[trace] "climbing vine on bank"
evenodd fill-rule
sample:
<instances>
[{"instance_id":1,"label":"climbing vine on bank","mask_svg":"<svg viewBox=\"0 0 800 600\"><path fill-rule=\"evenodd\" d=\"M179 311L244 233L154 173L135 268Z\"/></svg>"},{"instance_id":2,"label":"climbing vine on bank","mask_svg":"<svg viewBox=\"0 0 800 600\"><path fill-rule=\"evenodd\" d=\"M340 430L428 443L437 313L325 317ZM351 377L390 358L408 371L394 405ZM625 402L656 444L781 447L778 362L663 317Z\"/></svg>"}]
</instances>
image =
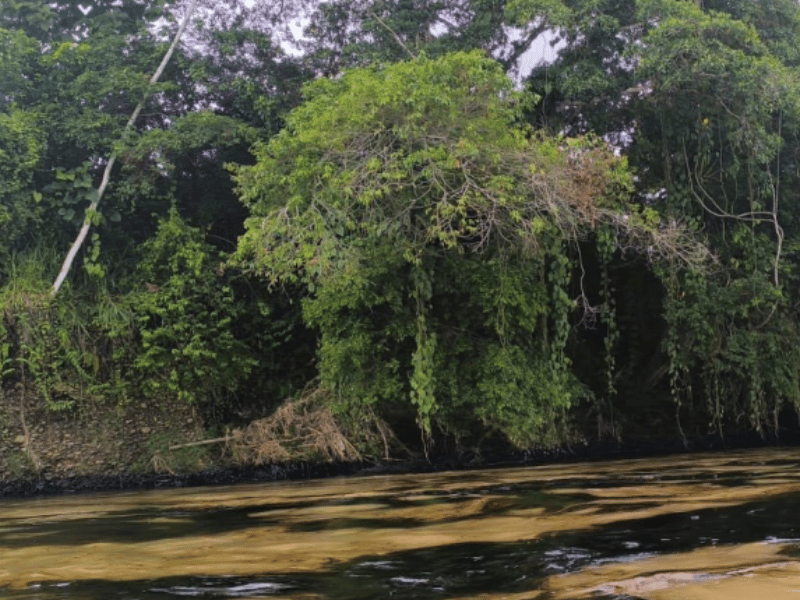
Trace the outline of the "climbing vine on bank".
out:
<instances>
[{"instance_id":1,"label":"climbing vine on bank","mask_svg":"<svg viewBox=\"0 0 800 600\"><path fill-rule=\"evenodd\" d=\"M673 396L680 413L684 411L696 419L702 414L706 420L700 427L709 427L721 436L735 424L746 424L762 434L780 435L777 417L784 406L797 406L800 399L800 369L797 361L800 356L797 345L799 333L782 290L775 288L769 272L770 244L768 238L754 234L751 228L739 225L730 236L740 250L726 257L726 272L738 275L734 278L718 273L708 278L689 273L671 273L665 277L667 292L664 312L669 332L665 342L670 361L670 377ZM703 405L697 406L696 398L705 399ZM767 268L757 268L759 262Z\"/></svg>"},{"instance_id":2,"label":"climbing vine on bank","mask_svg":"<svg viewBox=\"0 0 800 600\"><path fill-rule=\"evenodd\" d=\"M620 337L620 333L617 315L614 284L611 277L610 270L616 250L615 233L607 227L599 226L596 231L596 243L597 253L600 265L600 291L601 304L599 308L601 322L605 328L605 334L603 338L604 362L605 369L604 376L606 387L604 395L604 403L610 414L607 415L611 422L612 433L614 433L614 400L617 393L616 384L616 351Z\"/></svg>"},{"instance_id":3,"label":"climbing vine on bank","mask_svg":"<svg viewBox=\"0 0 800 600\"><path fill-rule=\"evenodd\" d=\"M551 334L548 351L552 362L553 377L555 381L563 381L569 372L570 362L566 352L567 344L572 329L571 320L571 315L575 308L575 303L570 297L568 291L571 280L570 261L563 242L559 239L555 238L545 259L548 265L547 278L551 296L550 325Z\"/></svg>"},{"instance_id":4,"label":"climbing vine on bank","mask_svg":"<svg viewBox=\"0 0 800 600\"><path fill-rule=\"evenodd\" d=\"M416 322L415 348L411 357L412 373L410 379L411 401L416 407L420 422L420 426L424 434L430 435L431 429L431 418L435 414L436 406L435 359L436 341L435 332L429 330L428 322L429 306L432 296L432 287L429 274L417 265L412 265L410 275L412 287L411 294L415 306Z\"/></svg>"}]
</instances>

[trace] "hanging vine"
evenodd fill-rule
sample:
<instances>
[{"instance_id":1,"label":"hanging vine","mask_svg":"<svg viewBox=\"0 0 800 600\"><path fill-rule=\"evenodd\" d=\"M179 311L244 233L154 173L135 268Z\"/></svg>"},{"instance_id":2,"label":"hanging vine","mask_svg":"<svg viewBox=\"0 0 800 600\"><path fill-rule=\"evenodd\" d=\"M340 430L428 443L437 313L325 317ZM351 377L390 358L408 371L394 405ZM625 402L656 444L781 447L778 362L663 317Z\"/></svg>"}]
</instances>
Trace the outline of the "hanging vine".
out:
<instances>
[{"instance_id":1,"label":"hanging vine","mask_svg":"<svg viewBox=\"0 0 800 600\"><path fill-rule=\"evenodd\" d=\"M620 336L616 307L616 302L614 298L614 286L610 276L610 265L614 256L616 239L614 231L607 227L599 227L596 232L596 240L598 255L601 265L600 277L601 281L600 293L602 301L600 313L600 317L606 328L606 335L604 339L606 392L609 403L614 398L617 392L615 385L616 361L615 352Z\"/></svg>"},{"instance_id":2,"label":"hanging vine","mask_svg":"<svg viewBox=\"0 0 800 600\"><path fill-rule=\"evenodd\" d=\"M563 242L557 238L552 241L549 254L547 276L551 299L551 315L550 320L551 336L549 342L549 351L554 379L560 383L565 383L571 363L566 354L566 348L571 329L569 321L569 315L574 306L574 302L570 299L567 289L570 279L570 261Z\"/></svg>"},{"instance_id":3,"label":"hanging vine","mask_svg":"<svg viewBox=\"0 0 800 600\"><path fill-rule=\"evenodd\" d=\"M610 265L613 259L616 247L616 236L614 230L609 227L599 226L596 231L596 243L600 267L600 294L602 302L600 309L600 318L606 329L606 334L604 338L604 357L605 367L604 378L606 383L605 400L610 421L609 428L604 427L602 414L598 414L598 438L602 437L605 431L610 431L611 435L616 438L617 434L614 414L614 399L617 393L615 384L616 374L616 350L620 337L620 333L614 296L614 288L610 273Z\"/></svg>"},{"instance_id":4,"label":"hanging vine","mask_svg":"<svg viewBox=\"0 0 800 600\"><path fill-rule=\"evenodd\" d=\"M412 371L410 382L411 389L410 394L412 403L416 406L420 428L425 439L429 440L431 432L431 419L436 409L435 386L435 366L434 362L436 345L436 339L435 332L430 331L428 325L428 307L432 294L432 284L430 275L421 265L414 265L411 272L411 279L412 283L411 294L415 302L416 316L416 347L411 359Z\"/></svg>"},{"instance_id":5,"label":"hanging vine","mask_svg":"<svg viewBox=\"0 0 800 600\"><path fill-rule=\"evenodd\" d=\"M666 288L664 315L667 322L666 334L664 340L664 347L668 356L669 364L668 370L671 396L675 405L675 417L678 430L686 447L688 442L681 423L681 414L683 395L691 401L692 389L689 374L690 367L687 361L680 337L679 319L676 315L676 305L680 304L684 295L681 289L678 273L668 267L660 267L661 279Z\"/></svg>"}]
</instances>

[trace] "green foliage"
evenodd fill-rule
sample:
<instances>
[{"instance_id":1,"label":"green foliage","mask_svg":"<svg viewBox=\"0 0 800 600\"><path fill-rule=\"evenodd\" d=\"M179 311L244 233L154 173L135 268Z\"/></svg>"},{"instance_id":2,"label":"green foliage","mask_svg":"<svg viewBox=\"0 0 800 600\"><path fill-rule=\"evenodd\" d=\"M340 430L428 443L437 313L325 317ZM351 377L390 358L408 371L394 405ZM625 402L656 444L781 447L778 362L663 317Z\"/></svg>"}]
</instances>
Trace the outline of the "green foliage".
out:
<instances>
[{"instance_id":1,"label":"green foliage","mask_svg":"<svg viewBox=\"0 0 800 600\"><path fill-rule=\"evenodd\" d=\"M232 278L221 275L217 251L205 244L205 237L230 250L242 227L243 213L223 164L227 160L249 161L246 146L263 133L228 115L237 112L217 101L224 81L245 77L230 63L221 61L211 69L203 56L190 58L180 48L130 134L121 140L122 130L164 53L163 31L174 25L168 6L159 0L67 2L52 6L26 0L15 0L0 7L0 230L7 242L0 252L0 271L7 327L2 360L8 378L22 377L44 395L51 407L67 407L83 400L107 398L122 402L129 394L176 394L188 400L230 397L254 369L253 349L274 357L291 332L297 310L271 320L272 299L262 290L250 290L248 304L235 304ZM62 299L50 300L46 284L76 231L90 202L96 199L105 161L113 151L119 156L101 212L89 215L95 230L82 253L83 271L74 273ZM164 216L173 203L190 223L204 227L195 231L172 214L155 239L142 245L157 230L153 213ZM293 363L279 356L252 381L262 383L277 369ZM269 382L269 390L291 389L303 369L293 367L285 382ZM250 38L233 40L228 49L242 57ZM246 297L247 282L238 282L237 292ZM28 274L38 260L41 270ZM303 361L303 352L298 351L293 360ZM248 324L235 320L247 314ZM264 325L264 333L249 328Z\"/></svg>"},{"instance_id":2,"label":"green foliage","mask_svg":"<svg viewBox=\"0 0 800 600\"><path fill-rule=\"evenodd\" d=\"M0 197L2 204L0 227L7 242L0 257L0 272L8 273L11 254L31 246L46 232L47 239L57 245L74 235L76 222L82 221L84 209L94 197L103 165L99 159L108 155L134 105L147 85L147 76L154 70L157 58L155 45L150 42L142 19L125 13L130 3L89 3L83 8L98 18L89 20L74 2L45 8L39 2L15 1L11 10L6 2L0 11L0 36L9 43L0 54L0 80L5 84L0 102Z\"/></svg>"},{"instance_id":3,"label":"green foliage","mask_svg":"<svg viewBox=\"0 0 800 600\"><path fill-rule=\"evenodd\" d=\"M37 40L16 29L7 29L0 27L0 46L2 50L0 54L0 87L3 91L0 101L0 108L5 111L9 110L33 91L32 72L39 61L40 46Z\"/></svg>"},{"instance_id":4,"label":"green foliage","mask_svg":"<svg viewBox=\"0 0 800 600\"><path fill-rule=\"evenodd\" d=\"M412 372L410 378L410 397L412 404L416 407L423 433L430 434L430 421L436 409L435 354L436 348L436 336L434 332L430 332L428 326L428 305L432 298L432 283L428 273L418 265L412 265L410 275L412 287L410 295L415 302L416 324L415 348L412 354L411 361Z\"/></svg>"},{"instance_id":5,"label":"green foliage","mask_svg":"<svg viewBox=\"0 0 800 600\"><path fill-rule=\"evenodd\" d=\"M22 450L12 450L5 459L4 471L9 475L9 480L22 480L31 478L37 475L36 463L32 459L30 455Z\"/></svg>"},{"instance_id":6,"label":"green foliage","mask_svg":"<svg viewBox=\"0 0 800 600\"><path fill-rule=\"evenodd\" d=\"M547 278L549 283L552 329L552 334L548 350L553 364L552 370L554 379L562 378L569 368L569 360L566 355L566 347L571 328L569 317L571 311L574 307L574 303L568 295L567 288L570 278L569 268L570 262L561 243L555 243L546 259L548 263Z\"/></svg>"},{"instance_id":7,"label":"green foliage","mask_svg":"<svg viewBox=\"0 0 800 600\"><path fill-rule=\"evenodd\" d=\"M338 0L329 2L309 2L308 21L301 46L306 53L306 61L316 73L333 76L348 68L394 63L416 56L440 57L451 52L467 52L478 49L499 59L506 69L513 68L515 62L524 52L536 36L535 32L525 31L523 35L510 29L504 15L505 0L477 0L455 1L427 0Z\"/></svg>"},{"instance_id":8,"label":"green foliage","mask_svg":"<svg viewBox=\"0 0 800 600\"><path fill-rule=\"evenodd\" d=\"M257 137L257 131L237 120L208 111L197 111L178 117L166 129L153 129L143 132L125 148L120 158L124 165L123 172L125 179L120 186L121 190L132 195L156 192L155 185L157 181L175 172L178 163L189 153L216 150L244 143L252 143Z\"/></svg>"},{"instance_id":9,"label":"green foliage","mask_svg":"<svg viewBox=\"0 0 800 600\"><path fill-rule=\"evenodd\" d=\"M762 252L761 261L769 262L770 240L764 236L756 236L741 226L732 237L740 252L738 257L727 258L724 272L712 278L672 275L668 280L669 295L665 307L665 317L669 328L666 344L671 360L670 369L673 394L676 401L685 407L695 399L706 400L691 417L696 418L701 411L720 434L746 422L760 433L767 426L775 427L774 417L785 404L800 408L800 353L798 349L800 330L783 293L760 274L752 258Z\"/></svg>"},{"instance_id":10,"label":"green foliage","mask_svg":"<svg viewBox=\"0 0 800 600\"><path fill-rule=\"evenodd\" d=\"M439 428L470 442L497 431L519 447L552 440L569 408L627 423L621 409L645 420L669 392L678 403L679 425L695 436L749 426L762 432L786 405L800 406L797 362L800 207L800 89L798 85L800 10L793 0L518 0L306 2L247 6L235 0L206 7L129 135L119 135L163 53L165 32L175 25L172 6L158 0L93 0L47 4L30 0L10 0L0 6L0 230L0 301L4 315L0 357L3 378L39 392L52 409L143 393L257 413L317 376L339 416L363 423L384 413L417 422L428 441ZM49 278L97 191L105 159L114 151L119 159L88 244L62 298L48 298ZM521 92L506 73L537 36L547 30L559 48L554 62L535 69ZM304 57L285 56L276 32L302 10L308 18ZM709 251L686 232L704 236L716 258L714 270L703 262ZM221 267L243 231L233 269Z\"/></svg>"},{"instance_id":11,"label":"green foliage","mask_svg":"<svg viewBox=\"0 0 800 600\"><path fill-rule=\"evenodd\" d=\"M181 434L167 433L156 433L150 435L145 442L145 454L137 464L132 465L131 470L147 473L152 472L173 474L178 473L190 473L207 469L212 462L212 453L207 446L192 446L174 449L170 450L171 446L186 443L186 439Z\"/></svg>"},{"instance_id":12,"label":"green foliage","mask_svg":"<svg viewBox=\"0 0 800 600\"><path fill-rule=\"evenodd\" d=\"M43 7L41 3L18 0L0 7L0 80L3 92L0 101L0 233L6 233L8 251L20 250L46 230L49 238L66 252L90 202L96 198L106 160L114 151L119 157L99 215L90 215L105 253L90 261L99 270L116 271L108 266L153 232L152 213L164 215L174 199L183 215L204 226L214 222L213 234L222 237L229 250L241 229L242 213L222 164L228 159L247 160L246 148L258 134L237 119L207 109L216 104L217 81L209 81L210 71L198 68L203 59L189 60L180 49L151 95L135 125L123 139L122 132L134 108L149 87L149 81L164 54L163 29L173 26L169 7L159 0L91 1L79 6L74 1ZM222 63L212 73L216 79L236 76ZM0 273L7 270L4 256L0 253Z\"/></svg>"},{"instance_id":13,"label":"green foliage","mask_svg":"<svg viewBox=\"0 0 800 600\"><path fill-rule=\"evenodd\" d=\"M289 115L287 128L267 144L256 147L258 165L237 169L236 176L243 199L254 213L240 246L240 254L254 261L250 264L274 278L325 278L327 269L361 250L348 240L380 236L390 238L408 262L416 262L425 251L478 251L502 239L506 250L536 254L542 252L542 235L552 226L554 235L574 239L596 222L609 221L619 230L642 230L641 222L629 227L628 216L621 212L631 177L606 148L595 140L542 139L515 125L525 98L516 93L496 63L478 53L450 55L438 60L421 59L376 70L354 70L335 81L319 80L308 87L309 101Z\"/></svg>"},{"instance_id":14,"label":"green foliage","mask_svg":"<svg viewBox=\"0 0 800 600\"><path fill-rule=\"evenodd\" d=\"M605 364L605 377L607 384L606 394L609 401L616 395L615 380L616 361L615 352L620 336L619 326L617 321L616 306L613 283L609 271L614 257L615 247L613 233L606 228L600 227L596 233L596 242L601 271L600 278L600 294L602 302L600 309L602 320L606 328L604 340Z\"/></svg>"},{"instance_id":15,"label":"green foliage","mask_svg":"<svg viewBox=\"0 0 800 600\"><path fill-rule=\"evenodd\" d=\"M4 379L16 378L25 388L39 393L50 410L65 410L73 408L78 402L108 398L118 401L125 397L127 386L121 378L121 365L116 362L125 353L119 352L131 342L128 332L131 324L131 315L103 289L97 289L92 300L69 289L56 299L49 294L52 277L60 257L43 244L24 253L16 254L12 260L8 281L0 290L0 306L3 312L2 337Z\"/></svg>"},{"instance_id":16,"label":"green foliage","mask_svg":"<svg viewBox=\"0 0 800 600\"><path fill-rule=\"evenodd\" d=\"M700 206L716 216L768 211L776 185L780 185L780 178L773 169L782 144L781 131L783 127L795 128L798 122L797 85L793 72L772 55L761 41L755 28L722 13L704 13L689 3L666 4L672 9L646 38L647 48L641 53L638 76L652 83L652 95L649 103L656 112L651 118L660 122L660 146L673 148L675 162L666 165L667 183L686 186Z\"/></svg>"},{"instance_id":17,"label":"green foliage","mask_svg":"<svg viewBox=\"0 0 800 600\"><path fill-rule=\"evenodd\" d=\"M320 331L319 368L322 385L334 391L345 406L410 405L426 435L434 422L460 436L475 430L477 422L502 432L515 443L526 444L542 438L545 422L586 391L571 374L567 348L575 302L569 297L570 259L564 251L599 223L607 223L615 235L652 239L658 227L627 213L630 174L597 139L548 139L526 130L518 121L526 101L496 64L479 53L455 54L435 59L422 58L382 68L349 71L337 80L319 80L307 87L308 101L288 116L286 130L256 149L257 165L235 169L241 195L252 211L236 260L264 274L273 283L302 282L310 294L303 304L305 322Z\"/></svg>"},{"instance_id":18,"label":"green foliage","mask_svg":"<svg viewBox=\"0 0 800 600\"><path fill-rule=\"evenodd\" d=\"M9 254L25 235L29 223L36 221L41 212L42 194L32 188L35 172L44 150L45 145L44 132L39 128L36 115L12 107L8 112L0 112L0 232L6 242L0 252L0 260L9 258Z\"/></svg>"},{"instance_id":19,"label":"green foliage","mask_svg":"<svg viewBox=\"0 0 800 600\"><path fill-rule=\"evenodd\" d=\"M221 261L213 249L205 243L202 232L189 226L172 210L167 219L161 221L156 235L142 245L137 280L145 282L142 289L129 297L141 337L141 348L132 364L142 380L142 388L148 395L176 397L191 402L202 399L220 400L234 391L256 364L246 345L234 336L231 325L243 309L234 302L234 295L221 270Z\"/></svg>"},{"instance_id":20,"label":"green foliage","mask_svg":"<svg viewBox=\"0 0 800 600\"><path fill-rule=\"evenodd\" d=\"M496 256L474 257L451 256L437 271L435 302L432 313L436 315L438 344L436 358L436 389L441 421L456 435L479 431L498 431L519 447L555 442L558 438L556 423L565 408L589 393L573 374L563 346L572 329L566 319L574 306L565 296L564 289L547 276L545 264L525 260L503 261ZM560 327L562 333L553 335Z\"/></svg>"},{"instance_id":21,"label":"green foliage","mask_svg":"<svg viewBox=\"0 0 800 600\"><path fill-rule=\"evenodd\" d=\"M654 208L706 236L718 263L712 275L692 273L678 267L657 269L667 290L664 302L664 359L652 355L653 366L662 360L668 363L670 385L683 424L690 424L691 435L704 435L710 427L719 434L748 425L759 431L787 404L796 403L795 336L796 260L798 165L794 150L798 137L797 37L800 33L800 8L789 0L748 1L618 0L514 0L507 14L521 25L532 18L552 28L561 47L555 63L535 69L528 83L541 98L529 113L535 122L560 131L594 133L616 142L637 172L636 188L641 204L640 217ZM614 298L629 298L636 286L612 275L608 268L622 268L601 227L597 232L600 275L596 283L603 326L606 388L597 403L623 389L612 384L638 365L630 348L652 346L653 341L637 328L641 320L624 317ZM634 411L649 404L636 397L614 401ZM662 369L654 367L651 382L658 382ZM651 294L660 298L663 291L654 287Z\"/></svg>"},{"instance_id":22,"label":"green foliage","mask_svg":"<svg viewBox=\"0 0 800 600\"><path fill-rule=\"evenodd\" d=\"M769 415L773 421L784 403L797 405L798 383L795 349L797 321L789 305L796 291L781 286L781 277L794 278L794 266L783 262L784 226L796 220L797 172L791 170L796 161L785 149L796 140L798 124L797 83L793 68L769 50L779 42L742 2L719 7L712 3L704 11L690 3L653 2L643 6L644 15L661 21L647 36L639 67L639 76L652 82L652 133L659 140L642 144L642 149L658 153L670 203L676 212L691 215L712 235L712 243L720 257L722 273L708 280L672 275L665 315L669 328L665 344L670 356L673 396L686 407L692 397L702 401L693 405L694 416L703 411L719 434L745 422L761 433ZM667 147L672 155L664 159Z\"/></svg>"}]
</instances>

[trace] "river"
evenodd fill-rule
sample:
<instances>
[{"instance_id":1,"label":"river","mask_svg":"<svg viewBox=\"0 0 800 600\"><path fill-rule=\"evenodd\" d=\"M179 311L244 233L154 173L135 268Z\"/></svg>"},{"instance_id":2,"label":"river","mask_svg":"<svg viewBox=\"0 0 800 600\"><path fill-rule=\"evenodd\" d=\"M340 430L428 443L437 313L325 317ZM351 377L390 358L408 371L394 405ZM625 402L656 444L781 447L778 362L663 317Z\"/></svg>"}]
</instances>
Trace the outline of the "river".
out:
<instances>
[{"instance_id":1,"label":"river","mask_svg":"<svg viewBox=\"0 0 800 600\"><path fill-rule=\"evenodd\" d=\"M31 600L163 600L196 597L208 600L234 598L305 599L590 599L800 599L800 449L763 449L698 455L416 475L353 477L300 482L94 494L0 501L0 597Z\"/></svg>"}]
</instances>

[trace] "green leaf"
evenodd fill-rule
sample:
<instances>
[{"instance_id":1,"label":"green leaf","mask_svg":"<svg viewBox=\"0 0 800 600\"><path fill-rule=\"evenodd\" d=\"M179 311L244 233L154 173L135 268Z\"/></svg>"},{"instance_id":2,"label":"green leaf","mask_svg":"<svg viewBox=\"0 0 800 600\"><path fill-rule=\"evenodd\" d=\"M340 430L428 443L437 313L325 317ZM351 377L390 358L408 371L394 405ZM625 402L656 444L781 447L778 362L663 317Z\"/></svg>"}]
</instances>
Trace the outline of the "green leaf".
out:
<instances>
[{"instance_id":1,"label":"green leaf","mask_svg":"<svg viewBox=\"0 0 800 600\"><path fill-rule=\"evenodd\" d=\"M71 208L60 208L57 213L60 214L65 221L72 221L75 215L75 210Z\"/></svg>"}]
</instances>

